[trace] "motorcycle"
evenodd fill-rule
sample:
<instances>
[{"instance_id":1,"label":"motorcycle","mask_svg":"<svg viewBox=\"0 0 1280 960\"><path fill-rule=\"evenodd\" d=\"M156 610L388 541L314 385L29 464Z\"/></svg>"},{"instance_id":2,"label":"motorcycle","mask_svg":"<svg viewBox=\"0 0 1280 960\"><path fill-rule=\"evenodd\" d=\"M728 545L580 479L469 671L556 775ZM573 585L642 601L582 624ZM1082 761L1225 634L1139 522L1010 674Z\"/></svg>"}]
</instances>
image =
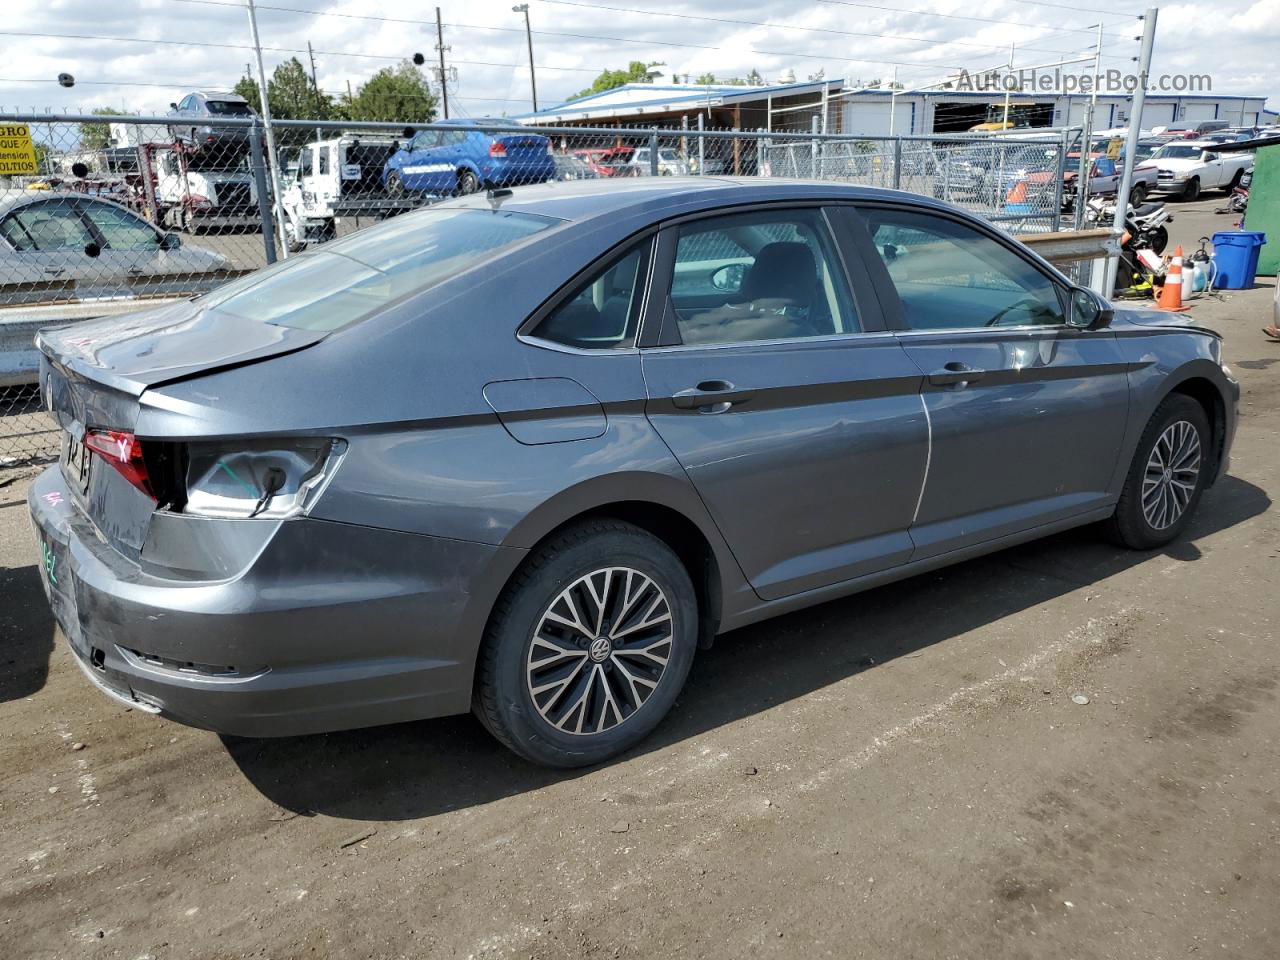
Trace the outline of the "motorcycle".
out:
<instances>
[{"instance_id":1,"label":"motorcycle","mask_svg":"<svg viewBox=\"0 0 1280 960\"><path fill-rule=\"evenodd\" d=\"M1243 174L1238 185L1232 191L1228 206L1230 212L1244 214L1247 209L1253 172L1253 168L1251 165Z\"/></svg>"},{"instance_id":2,"label":"motorcycle","mask_svg":"<svg viewBox=\"0 0 1280 960\"><path fill-rule=\"evenodd\" d=\"M1125 230L1130 237L1130 243L1133 249L1150 249L1159 254L1163 253L1169 240L1167 225L1174 221L1164 202L1156 201L1135 206L1126 204ZM1109 226L1115 221L1116 200L1097 197L1087 201L1086 222L1095 226Z\"/></svg>"}]
</instances>

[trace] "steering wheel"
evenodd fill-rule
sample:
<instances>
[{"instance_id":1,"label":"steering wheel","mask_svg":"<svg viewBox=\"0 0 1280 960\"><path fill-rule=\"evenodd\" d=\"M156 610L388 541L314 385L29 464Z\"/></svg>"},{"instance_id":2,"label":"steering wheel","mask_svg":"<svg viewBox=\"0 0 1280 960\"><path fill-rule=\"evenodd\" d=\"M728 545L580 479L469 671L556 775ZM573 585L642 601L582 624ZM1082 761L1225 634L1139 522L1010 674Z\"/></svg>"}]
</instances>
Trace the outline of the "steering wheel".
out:
<instances>
[{"instance_id":1,"label":"steering wheel","mask_svg":"<svg viewBox=\"0 0 1280 960\"><path fill-rule=\"evenodd\" d=\"M1030 307L1039 306L1040 302L1038 298L1032 296L1028 296L1020 299L1002 309L993 316L985 325L989 327L997 325L1009 313L1020 307Z\"/></svg>"}]
</instances>

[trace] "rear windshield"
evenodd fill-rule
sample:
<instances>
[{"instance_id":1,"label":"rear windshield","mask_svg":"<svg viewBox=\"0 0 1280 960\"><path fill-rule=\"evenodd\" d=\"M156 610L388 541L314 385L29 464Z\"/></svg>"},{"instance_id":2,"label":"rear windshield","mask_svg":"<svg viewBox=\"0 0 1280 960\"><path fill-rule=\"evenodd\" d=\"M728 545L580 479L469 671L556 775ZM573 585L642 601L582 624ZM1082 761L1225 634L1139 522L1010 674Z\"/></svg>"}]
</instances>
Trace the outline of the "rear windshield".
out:
<instances>
[{"instance_id":1,"label":"rear windshield","mask_svg":"<svg viewBox=\"0 0 1280 960\"><path fill-rule=\"evenodd\" d=\"M209 113L213 115L232 116L251 116L251 111L249 105L243 102L234 102L210 100L206 102Z\"/></svg>"},{"instance_id":2,"label":"rear windshield","mask_svg":"<svg viewBox=\"0 0 1280 960\"><path fill-rule=\"evenodd\" d=\"M210 311L300 329L328 332L340 328L403 296L434 285L497 254L501 250L560 222L553 218L509 212L468 209L427 210L399 218L273 266L223 286L201 299Z\"/></svg>"}]
</instances>

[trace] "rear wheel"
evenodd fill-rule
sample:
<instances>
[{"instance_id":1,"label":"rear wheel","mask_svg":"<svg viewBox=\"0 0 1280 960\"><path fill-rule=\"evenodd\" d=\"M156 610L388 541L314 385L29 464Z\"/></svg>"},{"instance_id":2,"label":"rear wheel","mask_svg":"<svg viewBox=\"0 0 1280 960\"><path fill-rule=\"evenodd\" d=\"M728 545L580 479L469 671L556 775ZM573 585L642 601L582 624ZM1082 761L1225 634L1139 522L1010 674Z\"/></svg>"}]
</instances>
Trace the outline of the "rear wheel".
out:
<instances>
[{"instance_id":1,"label":"rear wheel","mask_svg":"<svg viewBox=\"0 0 1280 960\"><path fill-rule=\"evenodd\" d=\"M467 168L459 173L458 178L457 191L458 195L468 195L476 193L482 188L479 180L475 173Z\"/></svg>"},{"instance_id":2,"label":"rear wheel","mask_svg":"<svg viewBox=\"0 0 1280 960\"><path fill-rule=\"evenodd\" d=\"M406 193L406 189L400 176L397 172L393 171L388 174L386 184L386 188L388 195L394 198L403 198Z\"/></svg>"},{"instance_id":3,"label":"rear wheel","mask_svg":"<svg viewBox=\"0 0 1280 960\"><path fill-rule=\"evenodd\" d=\"M633 525L604 518L572 527L537 549L523 565L496 604L481 650L473 709L494 736L513 751L534 762L554 767L575 767L599 762L628 749L648 734L667 713L684 684L694 656L698 621L696 596L685 568L666 544Z\"/></svg>"},{"instance_id":4,"label":"rear wheel","mask_svg":"<svg viewBox=\"0 0 1280 960\"><path fill-rule=\"evenodd\" d=\"M1244 169L1237 169L1232 179L1225 189L1229 194L1235 190L1241 183L1244 173Z\"/></svg>"},{"instance_id":5,"label":"rear wheel","mask_svg":"<svg viewBox=\"0 0 1280 960\"><path fill-rule=\"evenodd\" d=\"M1157 408L1142 435L1129 470L1115 513L1108 523L1109 536L1116 542L1132 549L1147 550L1168 544L1183 531L1198 504L1208 480L1212 463L1211 430L1204 408L1195 400L1182 394L1171 394Z\"/></svg>"},{"instance_id":6,"label":"rear wheel","mask_svg":"<svg viewBox=\"0 0 1280 960\"><path fill-rule=\"evenodd\" d=\"M1169 238L1167 229L1162 225L1153 230L1150 236L1151 249L1157 254L1161 254L1167 246Z\"/></svg>"},{"instance_id":7,"label":"rear wheel","mask_svg":"<svg viewBox=\"0 0 1280 960\"><path fill-rule=\"evenodd\" d=\"M1201 190L1201 184L1198 177L1192 177L1185 185L1182 195L1183 201L1194 201L1199 197Z\"/></svg>"}]
</instances>

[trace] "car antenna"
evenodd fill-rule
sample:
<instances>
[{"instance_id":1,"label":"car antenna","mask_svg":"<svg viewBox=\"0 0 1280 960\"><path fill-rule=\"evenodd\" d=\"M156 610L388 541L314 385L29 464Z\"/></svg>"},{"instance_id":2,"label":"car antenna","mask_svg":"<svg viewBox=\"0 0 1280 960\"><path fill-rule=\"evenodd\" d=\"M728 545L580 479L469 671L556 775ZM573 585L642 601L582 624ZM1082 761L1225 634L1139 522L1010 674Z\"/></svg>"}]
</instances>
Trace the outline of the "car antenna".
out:
<instances>
[{"instance_id":1,"label":"car antenna","mask_svg":"<svg viewBox=\"0 0 1280 960\"><path fill-rule=\"evenodd\" d=\"M509 188L489 188L486 192L492 208L496 211L500 208L501 202L512 195L513 191Z\"/></svg>"}]
</instances>

